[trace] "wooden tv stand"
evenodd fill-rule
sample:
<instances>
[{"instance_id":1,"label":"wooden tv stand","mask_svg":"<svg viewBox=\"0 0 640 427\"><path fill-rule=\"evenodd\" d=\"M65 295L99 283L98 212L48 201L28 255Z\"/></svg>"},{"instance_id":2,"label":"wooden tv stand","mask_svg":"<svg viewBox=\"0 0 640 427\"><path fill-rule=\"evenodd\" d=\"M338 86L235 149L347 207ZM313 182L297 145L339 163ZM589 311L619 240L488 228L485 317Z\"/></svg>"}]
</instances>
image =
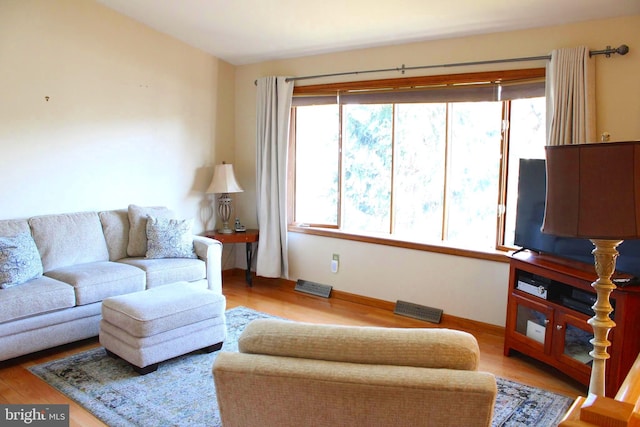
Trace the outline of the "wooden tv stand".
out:
<instances>
[{"instance_id":1,"label":"wooden tv stand","mask_svg":"<svg viewBox=\"0 0 640 427\"><path fill-rule=\"evenodd\" d=\"M523 251L512 255L510 262L509 288L505 334L504 353L507 357L515 350L553 366L583 384L588 386L591 372L589 351L593 348L589 341L593 337L593 332L587 320L593 316L590 299L595 302L595 292L591 285L597 278L593 265ZM608 349L610 357L606 366L606 396L614 397L640 351L640 286L628 286L612 291L611 300L614 310L612 317L616 324L609 334L611 345Z\"/></svg>"}]
</instances>

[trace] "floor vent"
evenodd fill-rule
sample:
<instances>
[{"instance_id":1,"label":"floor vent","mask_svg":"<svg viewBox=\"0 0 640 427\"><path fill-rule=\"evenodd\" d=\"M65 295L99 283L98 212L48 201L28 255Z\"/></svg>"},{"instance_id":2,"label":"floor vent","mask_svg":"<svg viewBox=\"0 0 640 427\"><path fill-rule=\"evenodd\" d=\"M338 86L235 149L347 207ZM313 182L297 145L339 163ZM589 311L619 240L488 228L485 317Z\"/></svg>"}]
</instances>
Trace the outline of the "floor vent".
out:
<instances>
[{"instance_id":1,"label":"floor vent","mask_svg":"<svg viewBox=\"0 0 640 427\"><path fill-rule=\"evenodd\" d=\"M406 316L435 323L440 323L443 310L398 300L393 313Z\"/></svg>"},{"instance_id":2,"label":"floor vent","mask_svg":"<svg viewBox=\"0 0 640 427\"><path fill-rule=\"evenodd\" d=\"M332 290L332 286L326 285L304 280L299 279L296 284L295 289L297 291L306 293L326 298L329 298L330 294Z\"/></svg>"}]
</instances>

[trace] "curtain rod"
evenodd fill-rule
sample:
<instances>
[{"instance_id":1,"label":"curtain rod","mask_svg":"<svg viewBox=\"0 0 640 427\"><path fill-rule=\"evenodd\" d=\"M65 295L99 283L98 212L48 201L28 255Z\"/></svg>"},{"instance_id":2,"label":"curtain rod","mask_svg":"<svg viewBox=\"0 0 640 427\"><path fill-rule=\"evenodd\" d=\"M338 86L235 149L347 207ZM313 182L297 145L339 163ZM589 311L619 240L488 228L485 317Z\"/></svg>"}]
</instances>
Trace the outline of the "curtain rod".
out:
<instances>
[{"instance_id":1,"label":"curtain rod","mask_svg":"<svg viewBox=\"0 0 640 427\"><path fill-rule=\"evenodd\" d=\"M311 79L340 76L364 74L384 72L397 71L403 74L409 70L453 67L462 66L483 65L500 63L519 62L542 60L550 60L552 55L545 55L543 56L537 56L490 60L432 65L414 66L408 67L403 64L399 67L382 69L343 72L335 73L323 74L295 77L290 77L285 79L287 82ZM614 54L625 55L629 52L629 48L625 43L616 48L609 46L602 50L595 50L589 51L589 56L600 55L604 54L607 58ZM257 79L253 83L257 86Z\"/></svg>"}]
</instances>

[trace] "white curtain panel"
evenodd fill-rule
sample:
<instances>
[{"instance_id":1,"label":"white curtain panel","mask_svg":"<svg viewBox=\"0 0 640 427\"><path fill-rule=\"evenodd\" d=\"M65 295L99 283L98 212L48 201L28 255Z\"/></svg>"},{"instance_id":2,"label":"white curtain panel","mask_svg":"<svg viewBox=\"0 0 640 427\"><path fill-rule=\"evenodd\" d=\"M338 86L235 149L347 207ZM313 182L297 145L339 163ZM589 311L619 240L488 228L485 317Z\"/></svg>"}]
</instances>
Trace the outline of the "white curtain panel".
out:
<instances>
[{"instance_id":1,"label":"white curtain panel","mask_svg":"<svg viewBox=\"0 0 640 427\"><path fill-rule=\"evenodd\" d=\"M552 51L546 74L547 124L547 145L561 145L597 142L595 120L595 60L589 56L589 50L586 46L572 48L565 48Z\"/></svg>"},{"instance_id":2,"label":"white curtain panel","mask_svg":"<svg viewBox=\"0 0 640 427\"><path fill-rule=\"evenodd\" d=\"M294 82L286 82L286 77L265 77L257 80L257 154L256 163L257 167L256 178L257 210L259 231L258 254L256 265L256 274L263 277L288 278L287 199L286 195L287 159L291 105Z\"/></svg>"}]
</instances>

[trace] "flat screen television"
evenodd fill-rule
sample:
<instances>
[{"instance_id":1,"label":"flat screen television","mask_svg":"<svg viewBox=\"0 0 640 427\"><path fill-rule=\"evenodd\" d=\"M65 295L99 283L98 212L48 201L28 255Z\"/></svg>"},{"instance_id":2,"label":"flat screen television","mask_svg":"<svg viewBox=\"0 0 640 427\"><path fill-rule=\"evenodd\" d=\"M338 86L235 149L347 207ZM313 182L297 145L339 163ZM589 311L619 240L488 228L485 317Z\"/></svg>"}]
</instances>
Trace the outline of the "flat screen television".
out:
<instances>
[{"instance_id":1,"label":"flat screen television","mask_svg":"<svg viewBox=\"0 0 640 427\"><path fill-rule=\"evenodd\" d=\"M541 228L544 216L546 189L546 176L545 159L521 159L518 186L518 195L516 219L514 242L517 246L537 252L579 261L590 264L594 264L594 259L591 253L594 248L593 244L587 239L582 239L559 237L548 234L542 233ZM616 272L625 273L640 278L640 240L627 240L617 247L619 254L616 264Z\"/></svg>"}]
</instances>

